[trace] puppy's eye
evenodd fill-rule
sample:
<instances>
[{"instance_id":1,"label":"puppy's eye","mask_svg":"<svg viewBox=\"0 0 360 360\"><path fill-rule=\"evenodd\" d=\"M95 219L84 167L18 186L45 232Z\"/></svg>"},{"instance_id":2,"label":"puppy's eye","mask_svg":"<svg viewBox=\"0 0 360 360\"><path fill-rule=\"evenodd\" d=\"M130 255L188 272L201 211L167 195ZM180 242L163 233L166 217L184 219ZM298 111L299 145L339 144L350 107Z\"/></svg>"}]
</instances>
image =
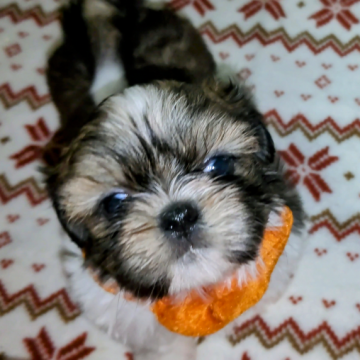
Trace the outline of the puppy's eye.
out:
<instances>
[{"instance_id":1,"label":"puppy's eye","mask_svg":"<svg viewBox=\"0 0 360 360\"><path fill-rule=\"evenodd\" d=\"M216 176L226 176L233 175L235 170L235 162L233 157L225 155L218 155L220 156L215 156L209 159L205 164L204 172L213 174Z\"/></svg>"},{"instance_id":2,"label":"puppy's eye","mask_svg":"<svg viewBox=\"0 0 360 360\"><path fill-rule=\"evenodd\" d=\"M112 215L116 213L120 210L122 206L124 201L128 196L126 193L122 192L117 192L110 195L103 199L102 204L103 208L108 215Z\"/></svg>"}]
</instances>

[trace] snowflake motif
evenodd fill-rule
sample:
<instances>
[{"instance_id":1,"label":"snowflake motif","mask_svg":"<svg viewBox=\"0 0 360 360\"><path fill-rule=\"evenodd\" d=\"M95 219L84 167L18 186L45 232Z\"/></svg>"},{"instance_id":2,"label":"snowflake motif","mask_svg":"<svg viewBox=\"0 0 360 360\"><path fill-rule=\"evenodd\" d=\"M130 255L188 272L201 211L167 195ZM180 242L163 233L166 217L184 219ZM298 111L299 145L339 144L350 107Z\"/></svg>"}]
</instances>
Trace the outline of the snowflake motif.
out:
<instances>
[{"instance_id":1,"label":"snowflake motif","mask_svg":"<svg viewBox=\"0 0 360 360\"><path fill-rule=\"evenodd\" d=\"M246 351L241 358L241 360L251 360L251 359Z\"/></svg>"},{"instance_id":2,"label":"snowflake motif","mask_svg":"<svg viewBox=\"0 0 360 360\"><path fill-rule=\"evenodd\" d=\"M253 16L257 13L262 9L264 8L275 20L279 20L282 17L286 18L286 15L280 3L281 0L252 0L240 8L238 11L244 13L245 17L245 20Z\"/></svg>"},{"instance_id":3,"label":"snowflake motif","mask_svg":"<svg viewBox=\"0 0 360 360\"><path fill-rule=\"evenodd\" d=\"M290 181L296 185L302 182L312 195L316 201L320 201L321 193L332 193L332 191L320 174L321 171L335 162L338 161L338 157L329 155L329 147L326 147L318 151L313 155L307 159L305 157L294 144L290 144L288 150L279 152L284 161L291 167L285 174L285 175Z\"/></svg>"},{"instance_id":4,"label":"snowflake motif","mask_svg":"<svg viewBox=\"0 0 360 360\"><path fill-rule=\"evenodd\" d=\"M29 136L36 144L27 145L21 150L14 154L9 157L16 162L15 168L20 168L32 162L41 158L43 151L43 147L51 137L51 133L46 124L43 118L39 118L35 125L25 125L25 128Z\"/></svg>"},{"instance_id":5,"label":"snowflake motif","mask_svg":"<svg viewBox=\"0 0 360 360\"><path fill-rule=\"evenodd\" d=\"M331 20L336 19L345 29L350 30L352 25L360 23L359 21L355 16L350 10L349 7L360 1L360 0L319 0L324 6L324 8L310 16L309 19L314 19L316 22L316 27L320 27L325 25L331 21Z\"/></svg>"},{"instance_id":6,"label":"snowflake motif","mask_svg":"<svg viewBox=\"0 0 360 360\"><path fill-rule=\"evenodd\" d=\"M215 8L212 3L208 0L172 0L169 4L171 8L172 8L177 11L188 5L192 5L197 12L202 16L204 16L206 12L210 10L214 10Z\"/></svg>"},{"instance_id":7,"label":"snowflake motif","mask_svg":"<svg viewBox=\"0 0 360 360\"><path fill-rule=\"evenodd\" d=\"M42 328L39 333L35 338L25 338L23 341L29 354L30 354L32 360L78 360L82 359L86 357L96 349L85 345L87 337L87 333L83 333L66 345L62 347L57 349L54 344L46 329Z\"/></svg>"}]
</instances>

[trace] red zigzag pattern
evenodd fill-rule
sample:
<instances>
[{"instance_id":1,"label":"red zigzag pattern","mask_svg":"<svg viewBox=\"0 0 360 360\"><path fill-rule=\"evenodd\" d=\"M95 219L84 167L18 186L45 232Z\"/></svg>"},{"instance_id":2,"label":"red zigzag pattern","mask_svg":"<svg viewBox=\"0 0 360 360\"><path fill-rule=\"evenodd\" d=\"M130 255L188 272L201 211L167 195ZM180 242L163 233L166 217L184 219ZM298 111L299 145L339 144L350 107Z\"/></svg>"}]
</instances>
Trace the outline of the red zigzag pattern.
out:
<instances>
[{"instance_id":1,"label":"red zigzag pattern","mask_svg":"<svg viewBox=\"0 0 360 360\"><path fill-rule=\"evenodd\" d=\"M7 179L5 174L0 174L0 203L6 204L13 199L21 195L25 195L25 196L33 207L43 202L47 198L47 194L45 189L39 187L35 179L30 177L14 185L10 185Z\"/></svg>"},{"instance_id":2,"label":"red zigzag pattern","mask_svg":"<svg viewBox=\"0 0 360 360\"><path fill-rule=\"evenodd\" d=\"M47 25L58 19L59 19L59 12L57 11L46 13L42 10L41 6L38 5L26 10L22 10L16 3L12 3L7 6L0 8L0 18L6 17L10 17L11 21L16 24L23 21L30 19L34 20L38 26L42 27Z\"/></svg>"},{"instance_id":3,"label":"red zigzag pattern","mask_svg":"<svg viewBox=\"0 0 360 360\"><path fill-rule=\"evenodd\" d=\"M329 209L327 209L317 215L312 216L310 219L313 223L313 224L309 232L312 234L316 232L322 228L325 228L329 230L331 234L335 237L338 242L342 240L351 234L356 233L360 234L360 213L355 214L355 215L343 222L339 222L332 213Z\"/></svg>"},{"instance_id":4,"label":"red zigzag pattern","mask_svg":"<svg viewBox=\"0 0 360 360\"><path fill-rule=\"evenodd\" d=\"M199 27L199 31L210 39L213 43L218 44L231 38L240 48L253 40L257 40L261 45L266 46L276 43L280 43L285 47L288 52L292 52L303 45L305 45L312 53L316 55L329 48L336 52L341 58L355 51L360 53L360 38L357 36L347 43L343 44L335 35L330 35L319 40L315 39L309 32L304 31L294 37L288 34L284 28L279 28L269 31L259 24L256 25L248 31L244 32L235 24L230 25L224 29L219 29L210 21L208 21Z\"/></svg>"},{"instance_id":5,"label":"red zigzag pattern","mask_svg":"<svg viewBox=\"0 0 360 360\"><path fill-rule=\"evenodd\" d=\"M0 86L0 99L6 109L8 109L16 105L22 101L26 101L33 111L48 103L52 100L49 94L41 95L38 94L35 86L29 86L23 89L18 92L14 92L11 87L9 83L5 83Z\"/></svg>"},{"instance_id":6,"label":"red zigzag pattern","mask_svg":"<svg viewBox=\"0 0 360 360\"><path fill-rule=\"evenodd\" d=\"M296 130L302 131L309 141L313 141L322 134L327 133L333 137L339 144L353 136L360 137L360 119L356 119L351 123L343 127L339 126L332 117L328 117L322 121L315 125L311 124L309 120L304 115L300 114L295 116L286 124L277 111L273 109L264 114L265 120L266 123L274 128L277 133L282 137L289 135Z\"/></svg>"},{"instance_id":7,"label":"red zigzag pattern","mask_svg":"<svg viewBox=\"0 0 360 360\"><path fill-rule=\"evenodd\" d=\"M338 359L352 351L360 352L360 327L349 332L343 337L338 337L327 322L324 322L309 332L304 332L293 318L288 319L278 326L272 329L269 326L259 315L235 328L234 335L229 337L230 342L234 345L251 335L256 336L261 343L266 348L272 348L276 346L281 342L285 340L289 341L294 349L301 354L306 354L317 346L321 345L325 348L332 359Z\"/></svg>"},{"instance_id":8,"label":"red zigzag pattern","mask_svg":"<svg viewBox=\"0 0 360 360\"><path fill-rule=\"evenodd\" d=\"M51 310L56 309L64 322L68 322L71 321L80 315L80 311L74 303L70 299L65 289L60 289L59 291L55 292L43 299L40 298L34 286L30 285L11 295L7 293L5 287L0 280L0 316L7 314L21 305L24 305L28 312L32 320L34 320L45 313Z\"/></svg>"}]
</instances>

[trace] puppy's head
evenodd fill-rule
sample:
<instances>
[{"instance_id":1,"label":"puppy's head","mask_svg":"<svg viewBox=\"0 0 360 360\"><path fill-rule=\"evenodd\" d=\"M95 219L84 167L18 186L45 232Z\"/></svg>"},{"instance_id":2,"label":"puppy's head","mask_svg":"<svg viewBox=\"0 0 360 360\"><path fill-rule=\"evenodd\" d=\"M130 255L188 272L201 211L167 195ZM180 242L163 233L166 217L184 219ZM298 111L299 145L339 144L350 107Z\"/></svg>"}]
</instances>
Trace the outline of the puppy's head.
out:
<instances>
[{"instance_id":1,"label":"puppy's head","mask_svg":"<svg viewBox=\"0 0 360 360\"><path fill-rule=\"evenodd\" d=\"M127 89L124 94L111 97L102 104L95 119L83 128L79 135L65 151L61 161L48 178L48 187L60 220L70 236L86 252L86 264L99 271L102 276L116 279L121 287L141 297L159 297L218 281L238 267L255 259L268 217L273 199L267 187L266 172L273 162L274 150L272 141L257 112L243 89L233 85L212 84L203 87L167 82Z\"/></svg>"}]
</instances>

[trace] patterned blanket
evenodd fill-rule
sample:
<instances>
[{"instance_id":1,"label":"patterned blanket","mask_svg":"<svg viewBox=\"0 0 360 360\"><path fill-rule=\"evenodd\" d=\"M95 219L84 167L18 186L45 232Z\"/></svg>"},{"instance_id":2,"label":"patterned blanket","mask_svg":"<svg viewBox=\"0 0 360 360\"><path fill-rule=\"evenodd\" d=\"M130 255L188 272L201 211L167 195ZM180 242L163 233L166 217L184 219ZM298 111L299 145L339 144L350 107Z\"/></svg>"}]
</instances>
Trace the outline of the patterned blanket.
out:
<instances>
[{"instance_id":1,"label":"patterned blanket","mask_svg":"<svg viewBox=\"0 0 360 360\"><path fill-rule=\"evenodd\" d=\"M203 341L199 347L199 359L213 358L234 360L359 359L360 355L360 168L359 164L360 150L360 36L360 0L172 0L172 6L190 18L203 35L218 62L232 66L240 77L248 83L274 137L277 147L288 166L288 173L297 184L310 219L309 239L303 259L290 287L277 305L237 326L230 337L215 335ZM45 193L38 169L41 150L58 126L58 117L50 99L44 76L47 56L60 38L57 8L58 0L1 0L0 5L0 351L3 357L32 360L131 359L132 355L122 346L113 342L87 322L67 293L59 259L59 248L63 234Z\"/></svg>"}]
</instances>

